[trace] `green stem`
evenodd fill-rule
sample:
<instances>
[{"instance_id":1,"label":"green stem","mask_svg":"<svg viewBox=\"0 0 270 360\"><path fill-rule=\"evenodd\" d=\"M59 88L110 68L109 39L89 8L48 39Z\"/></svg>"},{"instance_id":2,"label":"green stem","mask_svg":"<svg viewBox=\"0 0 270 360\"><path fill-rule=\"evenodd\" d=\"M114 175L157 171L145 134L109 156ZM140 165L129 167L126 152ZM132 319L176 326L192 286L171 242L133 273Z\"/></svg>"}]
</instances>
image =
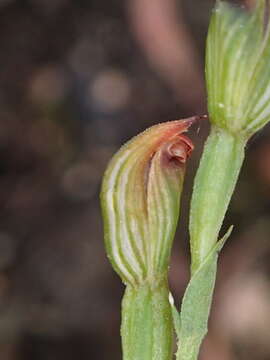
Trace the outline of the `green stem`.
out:
<instances>
[{"instance_id":1,"label":"green stem","mask_svg":"<svg viewBox=\"0 0 270 360\"><path fill-rule=\"evenodd\" d=\"M216 242L226 212L237 181L244 158L244 152L246 139L238 135L233 135L222 129L219 129L213 126L205 146L198 171L195 178L194 187L191 203L190 218L190 236L192 260L192 273L198 268Z\"/></svg>"},{"instance_id":2,"label":"green stem","mask_svg":"<svg viewBox=\"0 0 270 360\"><path fill-rule=\"evenodd\" d=\"M198 355L201 343L207 332L207 325L212 299L216 275L218 253L224 244L225 238L214 247L199 269L193 274L185 293L181 308L180 321L177 333L179 337L177 354L176 356L177 360L196 360Z\"/></svg>"},{"instance_id":3,"label":"green stem","mask_svg":"<svg viewBox=\"0 0 270 360\"><path fill-rule=\"evenodd\" d=\"M218 254L230 233L231 229L222 240L217 242L220 229L234 189L243 162L245 145L246 141L243 137L233 135L224 130L213 127L207 140L195 180L191 205L190 228L190 235L192 263L191 269L192 273L191 279L187 288L182 302L179 327L179 345L177 353L177 360L196 360L198 356L201 343L207 332L207 327L215 283L216 275Z\"/></svg>"},{"instance_id":4,"label":"green stem","mask_svg":"<svg viewBox=\"0 0 270 360\"><path fill-rule=\"evenodd\" d=\"M135 287L128 285L126 289L122 304L122 324L121 329L123 353L123 360L172 360L173 327L171 311L171 307L168 300L169 296L167 281L164 280L155 287L153 285L145 284Z\"/></svg>"},{"instance_id":5,"label":"green stem","mask_svg":"<svg viewBox=\"0 0 270 360\"><path fill-rule=\"evenodd\" d=\"M182 359L189 360L196 360L198 356L199 351L199 347L198 346L194 346L197 342L192 339L189 339L192 341L186 341L182 344L186 347L184 349L184 347L180 350L179 346L178 349L178 351L176 355L176 359L178 360ZM185 354L185 356L182 355Z\"/></svg>"}]
</instances>

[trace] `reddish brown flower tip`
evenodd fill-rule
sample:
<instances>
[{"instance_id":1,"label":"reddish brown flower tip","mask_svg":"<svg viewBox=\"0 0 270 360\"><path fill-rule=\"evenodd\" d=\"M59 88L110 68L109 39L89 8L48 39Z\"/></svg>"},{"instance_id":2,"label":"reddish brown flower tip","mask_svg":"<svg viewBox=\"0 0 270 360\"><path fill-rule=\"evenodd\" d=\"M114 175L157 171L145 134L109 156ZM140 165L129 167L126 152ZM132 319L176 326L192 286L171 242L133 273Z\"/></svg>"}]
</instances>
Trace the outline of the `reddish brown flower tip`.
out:
<instances>
[{"instance_id":1,"label":"reddish brown flower tip","mask_svg":"<svg viewBox=\"0 0 270 360\"><path fill-rule=\"evenodd\" d=\"M178 135L174 142L168 145L167 151L169 156L170 160L174 160L178 161L183 164L185 164L188 158L191 154L194 148L194 146L192 142L187 136L183 135Z\"/></svg>"}]
</instances>

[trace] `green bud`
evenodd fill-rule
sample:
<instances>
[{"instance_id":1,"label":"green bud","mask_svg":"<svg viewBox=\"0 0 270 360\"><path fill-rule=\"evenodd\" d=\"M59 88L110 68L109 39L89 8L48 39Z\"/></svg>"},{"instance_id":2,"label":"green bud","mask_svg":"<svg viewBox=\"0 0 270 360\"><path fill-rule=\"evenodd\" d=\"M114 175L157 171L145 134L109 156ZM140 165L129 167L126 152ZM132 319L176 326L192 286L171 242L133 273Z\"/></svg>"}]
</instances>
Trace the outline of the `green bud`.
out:
<instances>
[{"instance_id":1,"label":"green bud","mask_svg":"<svg viewBox=\"0 0 270 360\"><path fill-rule=\"evenodd\" d=\"M208 108L211 122L219 127L223 128L233 134L247 138L265 125L270 119L270 29L269 22L264 32L265 0L258 0L255 8L251 12L222 1L218 1L211 19L207 42L206 61L206 76L208 95Z\"/></svg>"},{"instance_id":2,"label":"green bud","mask_svg":"<svg viewBox=\"0 0 270 360\"><path fill-rule=\"evenodd\" d=\"M134 138L121 148L112 159L108 167L103 180L101 196L105 233L105 243L108 256L115 270L126 284L135 285L144 283L146 279L151 283L156 279L158 280L166 274L172 242L174 236L179 214L179 203L183 180L186 160L193 148L192 142L182 134L194 122L195 118L190 119L173 121L154 126Z\"/></svg>"}]
</instances>

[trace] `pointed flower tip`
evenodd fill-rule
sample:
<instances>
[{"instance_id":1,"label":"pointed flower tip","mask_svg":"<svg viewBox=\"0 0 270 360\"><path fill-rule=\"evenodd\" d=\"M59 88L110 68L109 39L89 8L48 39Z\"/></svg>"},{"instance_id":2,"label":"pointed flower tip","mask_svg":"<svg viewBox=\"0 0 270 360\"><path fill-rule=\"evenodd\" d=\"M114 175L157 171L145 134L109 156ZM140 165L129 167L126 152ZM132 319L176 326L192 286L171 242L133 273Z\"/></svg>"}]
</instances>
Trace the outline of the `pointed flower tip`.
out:
<instances>
[{"instance_id":1,"label":"pointed flower tip","mask_svg":"<svg viewBox=\"0 0 270 360\"><path fill-rule=\"evenodd\" d=\"M206 64L206 77L208 96L208 108L211 122L218 126L226 129L237 136L249 137L265 125L270 119L270 29L269 22L265 30L266 0L258 0L249 10L237 7L225 1L218 1L212 16L207 39Z\"/></svg>"},{"instance_id":2,"label":"pointed flower tip","mask_svg":"<svg viewBox=\"0 0 270 360\"><path fill-rule=\"evenodd\" d=\"M124 282L134 285L149 279L157 278L167 271L168 259L179 213L179 204L186 161L193 149L193 145L191 141L184 133L199 117L194 117L183 120L177 120L156 125L150 128L132 139L118 151L110 163L103 179L101 198L104 222L106 250L114 268L118 273Z\"/></svg>"}]
</instances>

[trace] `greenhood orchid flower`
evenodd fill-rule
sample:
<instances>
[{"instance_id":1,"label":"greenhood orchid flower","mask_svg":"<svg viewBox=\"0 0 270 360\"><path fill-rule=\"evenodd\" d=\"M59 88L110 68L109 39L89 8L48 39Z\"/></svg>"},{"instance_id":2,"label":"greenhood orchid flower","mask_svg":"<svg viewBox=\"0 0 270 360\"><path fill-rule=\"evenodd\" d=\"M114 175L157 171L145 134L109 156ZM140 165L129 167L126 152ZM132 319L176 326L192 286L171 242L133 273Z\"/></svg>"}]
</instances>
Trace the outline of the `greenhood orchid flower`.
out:
<instances>
[{"instance_id":1,"label":"greenhood orchid flower","mask_svg":"<svg viewBox=\"0 0 270 360\"><path fill-rule=\"evenodd\" d=\"M111 160L104 177L101 196L102 200L103 215L105 226L105 241L108 255L115 269L126 284L136 285L163 277L167 270L170 250L178 219L180 197L183 181L186 161L193 148L191 141L183 134L196 119L195 118L173 121L154 126L134 138L121 148Z\"/></svg>"},{"instance_id":2,"label":"greenhood orchid flower","mask_svg":"<svg viewBox=\"0 0 270 360\"><path fill-rule=\"evenodd\" d=\"M122 325L121 329L123 353L124 360L171 360L172 356L173 332L173 325L167 280L167 276L170 253L179 215L179 205L185 170L186 161L193 149L193 143L183 134L193 124L197 117L173 121L153 126L131 140L118 151L111 161L107 169L103 180L101 198L105 232L105 241L107 254L115 270L127 286L122 305Z\"/></svg>"}]
</instances>

